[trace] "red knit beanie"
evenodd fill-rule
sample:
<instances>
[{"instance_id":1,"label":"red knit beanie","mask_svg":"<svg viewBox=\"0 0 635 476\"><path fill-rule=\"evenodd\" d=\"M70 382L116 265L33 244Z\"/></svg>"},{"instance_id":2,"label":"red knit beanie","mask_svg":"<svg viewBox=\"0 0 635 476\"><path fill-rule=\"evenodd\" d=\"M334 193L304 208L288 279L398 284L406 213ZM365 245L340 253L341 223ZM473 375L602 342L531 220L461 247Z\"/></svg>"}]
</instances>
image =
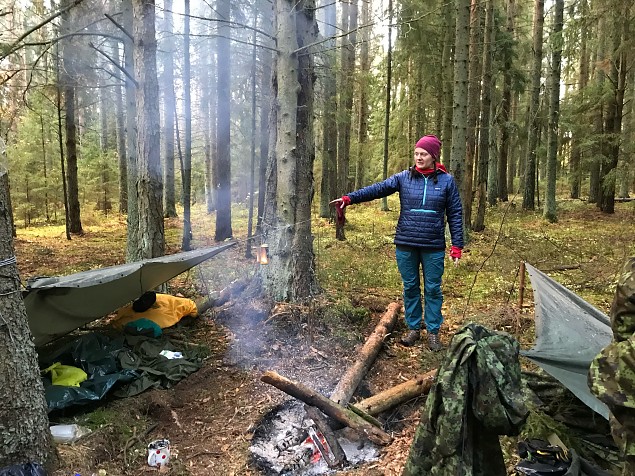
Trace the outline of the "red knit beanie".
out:
<instances>
[{"instance_id":1,"label":"red knit beanie","mask_svg":"<svg viewBox=\"0 0 635 476\"><path fill-rule=\"evenodd\" d=\"M441 141L434 135L426 135L419 139L416 144L414 148L422 148L425 150L437 160L438 160L440 155Z\"/></svg>"}]
</instances>

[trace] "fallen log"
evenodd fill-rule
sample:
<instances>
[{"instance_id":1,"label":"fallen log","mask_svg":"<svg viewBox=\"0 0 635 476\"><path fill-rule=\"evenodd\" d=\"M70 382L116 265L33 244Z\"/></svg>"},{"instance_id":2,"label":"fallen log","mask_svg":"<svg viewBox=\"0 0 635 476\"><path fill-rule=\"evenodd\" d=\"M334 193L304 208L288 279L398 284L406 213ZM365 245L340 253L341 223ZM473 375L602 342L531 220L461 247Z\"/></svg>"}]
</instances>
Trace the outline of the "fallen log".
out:
<instances>
[{"instance_id":1,"label":"fallen log","mask_svg":"<svg viewBox=\"0 0 635 476\"><path fill-rule=\"evenodd\" d=\"M387 410L395 407L405 402L421 395L429 392L437 372L437 368L426 373L418 375L414 378L403 383L383 391L373 396L363 400L353 405L352 406L369 414L375 416Z\"/></svg>"},{"instance_id":2,"label":"fallen log","mask_svg":"<svg viewBox=\"0 0 635 476\"><path fill-rule=\"evenodd\" d=\"M399 303L394 302L390 304L371 335L366 341L359 353L357 360L348 370L340 380L330 397L331 400L345 407L352 397L359 384L366 374L374 362L386 337L390 334L396 322L397 316L401 307Z\"/></svg>"},{"instance_id":3,"label":"fallen log","mask_svg":"<svg viewBox=\"0 0 635 476\"><path fill-rule=\"evenodd\" d=\"M379 445L386 445L391 443L393 439L389 434L369 423L352 411L345 408L330 400L319 393L302 384L286 378L272 371L267 371L261 377L261 381L269 384L309 405L319 408L324 414L351 428L356 431L362 436Z\"/></svg>"}]
</instances>

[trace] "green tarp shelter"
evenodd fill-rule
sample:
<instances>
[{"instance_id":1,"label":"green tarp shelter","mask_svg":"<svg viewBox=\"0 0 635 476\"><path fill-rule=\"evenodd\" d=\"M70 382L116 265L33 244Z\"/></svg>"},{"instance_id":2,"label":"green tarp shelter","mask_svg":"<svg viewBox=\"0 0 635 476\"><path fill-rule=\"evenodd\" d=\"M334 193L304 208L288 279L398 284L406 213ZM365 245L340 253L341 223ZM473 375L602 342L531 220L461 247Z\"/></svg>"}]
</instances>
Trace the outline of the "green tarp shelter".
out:
<instances>
[{"instance_id":1,"label":"green tarp shelter","mask_svg":"<svg viewBox=\"0 0 635 476\"><path fill-rule=\"evenodd\" d=\"M536 340L531 350L520 352L527 357L559 381L591 409L608 419L609 412L607 406L593 395L588 388L587 377L591 362L598 353L611 342L613 336L609 317L574 293L534 267L526 263L533 290L535 309L535 326Z\"/></svg>"},{"instance_id":2,"label":"green tarp shelter","mask_svg":"<svg viewBox=\"0 0 635 476\"><path fill-rule=\"evenodd\" d=\"M35 278L28 283L24 298L30 328L34 337L36 346L44 345L96 319L103 317L137 298L144 292L153 289L194 266L235 245L237 242L229 242L218 246L191 251L78 273L61 277L47 277Z\"/></svg>"}]
</instances>

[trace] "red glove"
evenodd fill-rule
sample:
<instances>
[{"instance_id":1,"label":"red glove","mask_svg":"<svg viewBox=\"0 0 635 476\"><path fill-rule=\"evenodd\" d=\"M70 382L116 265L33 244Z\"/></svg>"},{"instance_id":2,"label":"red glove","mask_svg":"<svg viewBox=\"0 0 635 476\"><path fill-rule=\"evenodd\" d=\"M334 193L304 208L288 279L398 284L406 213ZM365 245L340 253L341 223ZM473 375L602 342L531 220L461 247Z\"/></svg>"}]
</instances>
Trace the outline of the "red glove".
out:
<instances>
[{"instance_id":1,"label":"red glove","mask_svg":"<svg viewBox=\"0 0 635 476\"><path fill-rule=\"evenodd\" d=\"M460 248L456 246L453 245L452 247L451 245L450 256L453 259L460 259L462 255L462 248Z\"/></svg>"},{"instance_id":2,"label":"red glove","mask_svg":"<svg viewBox=\"0 0 635 476\"><path fill-rule=\"evenodd\" d=\"M342 201L344 204L344 206L349 206L351 203L351 199L346 195L345 195L341 197Z\"/></svg>"}]
</instances>

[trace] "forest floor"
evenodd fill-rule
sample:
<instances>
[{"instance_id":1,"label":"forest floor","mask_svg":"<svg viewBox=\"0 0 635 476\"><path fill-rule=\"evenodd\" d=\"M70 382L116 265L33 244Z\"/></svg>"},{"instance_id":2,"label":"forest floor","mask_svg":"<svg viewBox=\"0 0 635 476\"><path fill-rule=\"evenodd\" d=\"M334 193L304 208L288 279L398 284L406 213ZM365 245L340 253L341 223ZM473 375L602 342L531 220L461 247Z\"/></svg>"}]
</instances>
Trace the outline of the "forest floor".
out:
<instances>
[{"instance_id":1,"label":"forest floor","mask_svg":"<svg viewBox=\"0 0 635 476\"><path fill-rule=\"evenodd\" d=\"M398 203L388 202L394 211L380 213L378 202L347 208L346 242L336 242L334 225L327 220L314 218L316 270L323 291L304 306L269 302L250 292L235 292L232 297L188 325L180 325L168 332L183 341L204 348L208 354L201 369L168 390L151 390L128 399L107 399L97 405L50 416L53 423L77 423L93 430L91 434L71 445L57 445L61 463L54 475L134 475L157 471L147 465L146 443L159 438L169 438L173 455L166 472L173 475L263 475L250 456L249 446L264 417L290 397L259 379L269 369L328 395L348 367L355 361L357 349L371 333L389 303L400 300L401 284L394 260L393 235ZM544 271L603 311L608 312L618 271L628 256L635 254L634 204L618 204L615 215L605 215L583 201L564 201L560 203L558 223L550 224L537 213L522 212L515 204L504 203L488 210L485 232L473 233L458 268L448 263L444 280L444 323L440 340L447 345L455 331L470 321L513 334L525 349L533 343L533 309L529 288L522 308L518 303L519 263L524 260ZM125 218L116 215L84 217L85 235L65 241L63 226L50 225L17 230L16 253L22 279L44 275L61 275L124 262ZM169 283L169 292L197 299L206 294L216 296L238 280L249 282L259 270L254 258L246 258L246 211L238 206L233 210L234 232L239 244ZM358 399L384 390L438 366L444 353L432 353L422 344L407 349L397 343L404 326L402 316L359 389ZM375 460L334 473L340 475L400 475L419 419L424 397L400 406L382 419L395 441L381 450ZM196 248L213 245L213 218L195 207L192 220ZM166 220L167 253L178 252L181 229L180 219Z\"/></svg>"}]
</instances>

